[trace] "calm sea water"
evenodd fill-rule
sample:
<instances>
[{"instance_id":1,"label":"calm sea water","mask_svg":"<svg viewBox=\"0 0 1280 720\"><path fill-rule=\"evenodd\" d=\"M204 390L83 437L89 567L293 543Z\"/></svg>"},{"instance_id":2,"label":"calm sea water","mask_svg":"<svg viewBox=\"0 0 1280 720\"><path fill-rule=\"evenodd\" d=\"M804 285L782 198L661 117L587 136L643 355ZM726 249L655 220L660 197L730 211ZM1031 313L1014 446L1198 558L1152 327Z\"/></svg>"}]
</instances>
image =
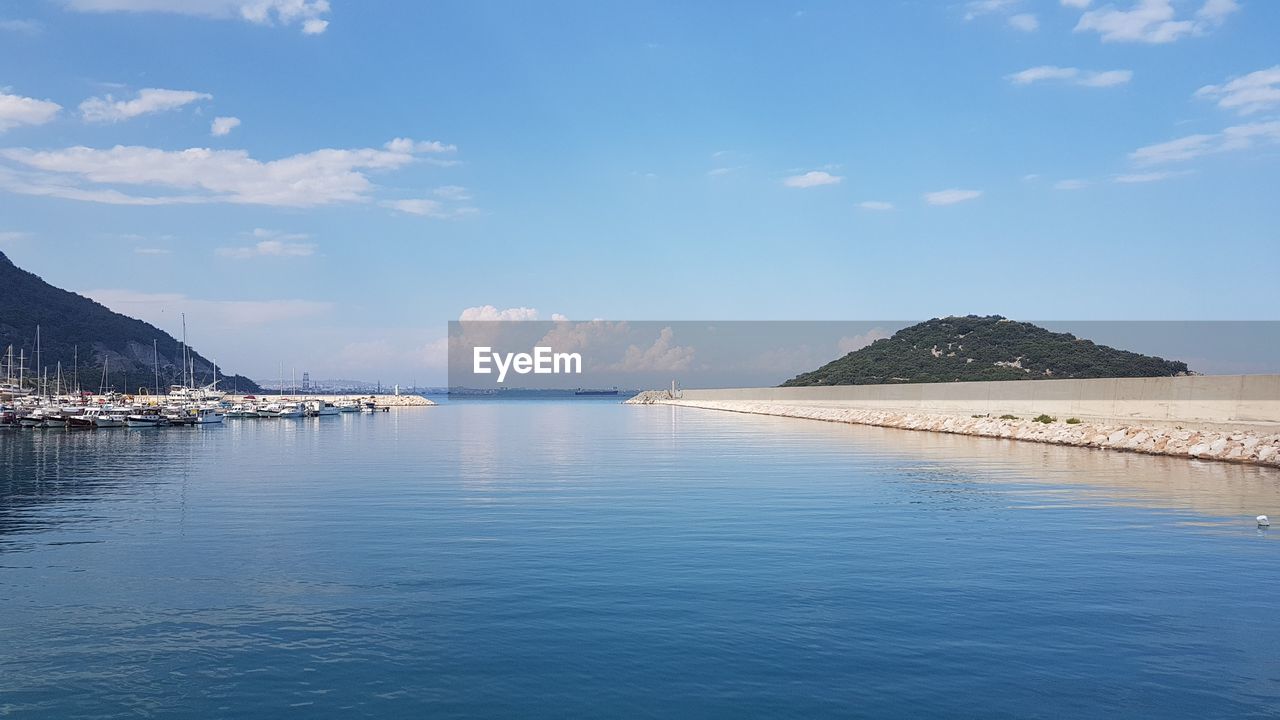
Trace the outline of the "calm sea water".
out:
<instances>
[{"instance_id":1,"label":"calm sea water","mask_svg":"<svg viewBox=\"0 0 1280 720\"><path fill-rule=\"evenodd\" d=\"M237 421L205 429L0 432L0 715L41 718L118 717L340 718L797 717L1277 717L1280 699L1280 534L1254 528L1253 514L1280 515L1280 472L1066 448L611 402L472 402L383 414L303 420Z\"/></svg>"}]
</instances>

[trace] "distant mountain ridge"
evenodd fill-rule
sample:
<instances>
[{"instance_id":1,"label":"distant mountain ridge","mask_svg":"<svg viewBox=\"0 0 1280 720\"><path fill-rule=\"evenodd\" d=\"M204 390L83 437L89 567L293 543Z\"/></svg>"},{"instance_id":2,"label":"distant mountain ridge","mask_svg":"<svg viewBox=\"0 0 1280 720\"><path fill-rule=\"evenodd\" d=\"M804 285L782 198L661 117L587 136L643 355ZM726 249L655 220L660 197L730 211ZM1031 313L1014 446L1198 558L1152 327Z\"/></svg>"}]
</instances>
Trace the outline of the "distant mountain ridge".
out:
<instances>
[{"instance_id":1,"label":"distant mountain ridge","mask_svg":"<svg viewBox=\"0 0 1280 720\"><path fill-rule=\"evenodd\" d=\"M1184 363L1108 347L1067 333L1056 333L1030 323L1011 321L1002 316L971 316L935 318L903 329L893 335L785 382L782 386L848 385L1069 378L1157 377L1193 374Z\"/></svg>"},{"instance_id":2,"label":"distant mountain ridge","mask_svg":"<svg viewBox=\"0 0 1280 720\"><path fill-rule=\"evenodd\" d=\"M180 341L149 323L117 313L90 299L58 288L13 264L4 253L0 251L0 353L6 353L9 346L13 344L15 364L21 351L25 351L28 378L37 372L34 356L36 327L41 329L41 363L48 371L52 382L57 364L61 361L64 384L72 383L73 366L78 347L80 384L84 390L99 390L104 362L108 371L107 384L122 392L135 392L140 388L155 389L154 340L158 351L161 390L180 382L183 374ZM244 376L224 374L218 369L219 389L255 392L260 389L255 382ZM206 384L213 381L214 364L191 349L197 383Z\"/></svg>"}]
</instances>

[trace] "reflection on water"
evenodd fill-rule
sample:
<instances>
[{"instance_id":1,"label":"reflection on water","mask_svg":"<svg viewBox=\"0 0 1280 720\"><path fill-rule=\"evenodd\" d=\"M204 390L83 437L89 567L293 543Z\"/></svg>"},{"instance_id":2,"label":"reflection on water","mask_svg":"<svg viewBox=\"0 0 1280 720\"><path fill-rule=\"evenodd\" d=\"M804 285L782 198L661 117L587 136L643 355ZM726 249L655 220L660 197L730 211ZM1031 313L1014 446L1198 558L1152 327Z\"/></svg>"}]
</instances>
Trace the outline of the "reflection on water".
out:
<instances>
[{"instance_id":1,"label":"reflection on water","mask_svg":"<svg viewBox=\"0 0 1280 720\"><path fill-rule=\"evenodd\" d=\"M83 432L0 432L0 714L54 718L132 715L159 717L677 717L962 716L1271 717L1280 700L1280 659L1264 649L1280 644L1272 588L1280 586L1280 545L1252 525L1255 514L1280 515L1280 473L1268 469L996 440L657 406L630 407L601 403L472 402L372 416L229 422L223 427Z\"/></svg>"}]
</instances>

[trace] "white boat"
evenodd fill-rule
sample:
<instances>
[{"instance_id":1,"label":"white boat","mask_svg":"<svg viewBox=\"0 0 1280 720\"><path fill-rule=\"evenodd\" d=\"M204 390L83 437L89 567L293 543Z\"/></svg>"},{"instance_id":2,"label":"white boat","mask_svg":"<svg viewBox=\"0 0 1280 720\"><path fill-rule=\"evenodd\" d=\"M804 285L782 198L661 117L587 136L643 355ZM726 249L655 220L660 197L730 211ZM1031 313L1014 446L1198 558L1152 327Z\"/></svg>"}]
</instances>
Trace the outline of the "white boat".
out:
<instances>
[{"instance_id":1,"label":"white boat","mask_svg":"<svg viewBox=\"0 0 1280 720\"><path fill-rule=\"evenodd\" d=\"M94 429L98 427L96 423L96 418L103 412L102 408L95 407L89 408L78 414L71 415L66 418L66 424L68 428L77 429Z\"/></svg>"},{"instance_id":2,"label":"white boat","mask_svg":"<svg viewBox=\"0 0 1280 720\"><path fill-rule=\"evenodd\" d=\"M218 408L212 407L201 407L193 410L191 417L192 421L191 424L198 425L218 424L223 422L224 415Z\"/></svg>"},{"instance_id":3,"label":"white boat","mask_svg":"<svg viewBox=\"0 0 1280 720\"><path fill-rule=\"evenodd\" d=\"M338 415L340 412L339 408L332 402L317 399L306 402L306 412L308 416L329 416Z\"/></svg>"},{"instance_id":4,"label":"white boat","mask_svg":"<svg viewBox=\"0 0 1280 720\"><path fill-rule=\"evenodd\" d=\"M237 403L224 413L224 417L236 419L241 418L254 418L259 417L259 412L257 406L251 403Z\"/></svg>"},{"instance_id":5,"label":"white boat","mask_svg":"<svg viewBox=\"0 0 1280 720\"><path fill-rule=\"evenodd\" d=\"M93 419L97 428L110 428L123 427L125 424L126 415L120 412L103 410Z\"/></svg>"},{"instance_id":6,"label":"white boat","mask_svg":"<svg viewBox=\"0 0 1280 720\"><path fill-rule=\"evenodd\" d=\"M296 418L305 416L305 411L301 403L290 402L281 404L275 416L279 418Z\"/></svg>"},{"instance_id":7,"label":"white boat","mask_svg":"<svg viewBox=\"0 0 1280 720\"><path fill-rule=\"evenodd\" d=\"M275 418L280 417L279 413L283 407L281 403L276 403L272 402L258 408L257 413L258 417L265 418Z\"/></svg>"},{"instance_id":8,"label":"white boat","mask_svg":"<svg viewBox=\"0 0 1280 720\"><path fill-rule=\"evenodd\" d=\"M353 413L360 412L361 409L359 401L350 398L341 400L337 404L337 409L342 413Z\"/></svg>"},{"instance_id":9,"label":"white boat","mask_svg":"<svg viewBox=\"0 0 1280 720\"><path fill-rule=\"evenodd\" d=\"M164 427L170 425L170 420L156 408L147 408L135 413L128 414L125 419L125 424L129 427Z\"/></svg>"}]
</instances>

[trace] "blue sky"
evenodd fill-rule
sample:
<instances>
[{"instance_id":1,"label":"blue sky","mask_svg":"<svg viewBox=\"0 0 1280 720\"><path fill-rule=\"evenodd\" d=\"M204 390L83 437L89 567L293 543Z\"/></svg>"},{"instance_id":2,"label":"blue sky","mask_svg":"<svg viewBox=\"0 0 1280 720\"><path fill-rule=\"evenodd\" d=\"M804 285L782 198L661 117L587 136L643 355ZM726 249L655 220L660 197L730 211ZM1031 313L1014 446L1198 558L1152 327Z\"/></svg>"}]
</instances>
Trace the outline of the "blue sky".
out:
<instances>
[{"instance_id":1,"label":"blue sky","mask_svg":"<svg viewBox=\"0 0 1280 720\"><path fill-rule=\"evenodd\" d=\"M1277 319L1276 247L1280 246L1280 4L1258 0L988 0L981 2L498 3L277 0L21 0L0 7L0 250L50 281L176 331L178 314L187 313L195 345L236 371L271 378L281 362L313 375L424 382L443 374L444 324L468 311L474 316L640 319L868 319L993 312L1021 319Z\"/></svg>"}]
</instances>

